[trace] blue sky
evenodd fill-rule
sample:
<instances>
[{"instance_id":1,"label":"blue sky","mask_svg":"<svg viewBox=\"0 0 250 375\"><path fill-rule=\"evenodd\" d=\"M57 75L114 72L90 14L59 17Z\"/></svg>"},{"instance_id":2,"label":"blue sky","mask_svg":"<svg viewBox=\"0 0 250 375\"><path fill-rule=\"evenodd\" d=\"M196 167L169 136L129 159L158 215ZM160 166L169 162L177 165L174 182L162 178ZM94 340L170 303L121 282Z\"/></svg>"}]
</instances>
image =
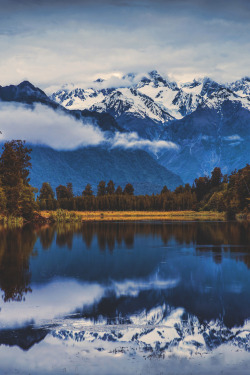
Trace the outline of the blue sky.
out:
<instances>
[{"instance_id":1,"label":"blue sky","mask_svg":"<svg viewBox=\"0 0 250 375\"><path fill-rule=\"evenodd\" d=\"M44 89L59 86L65 83L86 84L99 76L108 77L114 74L119 75L130 72L143 73L155 69L179 81L188 81L196 77L209 76L219 81L232 81L250 74L249 70L250 56L250 0L244 0L134 0L82 0L53 0L49 1L27 0L0 0L0 85L15 84L26 79Z\"/></svg>"}]
</instances>

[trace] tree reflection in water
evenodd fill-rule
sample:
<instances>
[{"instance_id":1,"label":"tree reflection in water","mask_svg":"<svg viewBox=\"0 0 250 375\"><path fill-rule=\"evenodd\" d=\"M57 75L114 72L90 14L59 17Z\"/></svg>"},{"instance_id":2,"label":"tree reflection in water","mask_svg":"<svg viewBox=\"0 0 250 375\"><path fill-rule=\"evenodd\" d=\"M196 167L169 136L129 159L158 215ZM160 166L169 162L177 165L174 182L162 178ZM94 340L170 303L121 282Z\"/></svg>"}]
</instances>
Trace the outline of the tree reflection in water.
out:
<instances>
[{"instance_id":1,"label":"tree reflection in water","mask_svg":"<svg viewBox=\"0 0 250 375\"><path fill-rule=\"evenodd\" d=\"M58 247L65 247L72 250L74 236L81 237L87 249L91 250L93 239L97 239L99 250L104 253L107 249L112 253L115 248L123 243L125 248L133 249L136 236L159 238L165 246L171 241L181 245L193 245L197 255L204 254L211 255L216 264L220 263L224 254L228 254L237 260L245 263L250 269L250 256L249 247L250 239L249 224L232 222L104 222L66 223L36 227L27 225L21 228L0 228L0 287L3 292L4 301L14 300L21 301L27 292L31 292L30 284L31 276L29 268L29 261L31 256L35 256L35 245L38 238L43 249L48 251L54 241Z\"/></svg>"},{"instance_id":2,"label":"tree reflection in water","mask_svg":"<svg viewBox=\"0 0 250 375\"><path fill-rule=\"evenodd\" d=\"M27 292L31 292L30 283L31 275L29 269L29 259L33 252L37 237L35 232L29 226L25 226L22 228L13 228L9 229L3 228L0 229L0 287L3 292L3 300L6 302L11 300L20 301L22 300Z\"/></svg>"}]
</instances>

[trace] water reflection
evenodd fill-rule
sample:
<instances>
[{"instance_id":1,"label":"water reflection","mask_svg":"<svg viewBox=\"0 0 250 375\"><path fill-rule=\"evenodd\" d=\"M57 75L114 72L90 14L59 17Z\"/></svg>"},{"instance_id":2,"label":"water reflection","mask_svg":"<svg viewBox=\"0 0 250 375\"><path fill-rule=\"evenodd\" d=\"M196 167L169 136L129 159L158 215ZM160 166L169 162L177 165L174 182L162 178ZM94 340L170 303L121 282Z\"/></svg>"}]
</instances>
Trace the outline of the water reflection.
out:
<instances>
[{"instance_id":1,"label":"water reflection","mask_svg":"<svg viewBox=\"0 0 250 375\"><path fill-rule=\"evenodd\" d=\"M30 256L36 256L34 246L39 238L43 250L49 250L54 241L58 247L66 247L71 251L73 243L73 238L81 236L86 248L90 250L94 239L98 241L93 245L101 251L109 250L112 253L116 247L124 243L126 249L133 249L134 242L136 237L141 236L146 239L148 237L161 239L162 243L166 245L173 240L178 245L192 245L195 249L197 255L206 254L213 257L215 263L220 264L224 255L228 254L236 260L244 262L250 269L250 254L249 249L250 237L249 226L247 223L215 222L155 223L141 222L89 222L82 224L77 223L71 224L67 223L63 224L46 226L38 228L30 226L26 226L22 228L11 228L13 229L0 228L0 287L4 293L3 297L5 301L12 300L21 300L30 289L29 285L31 278L29 263Z\"/></svg>"},{"instance_id":2,"label":"water reflection","mask_svg":"<svg viewBox=\"0 0 250 375\"><path fill-rule=\"evenodd\" d=\"M250 268L249 227L248 223L214 222L88 222L83 224L66 224L38 227L28 226L12 229L0 228L0 285L3 295L3 301L21 301L33 291L36 295L34 305L39 303L41 296L41 287L43 287L43 302L45 309L53 298L53 293L49 287L54 280L62 280L64 290L68 290L68 295L63 296L62 287L57 286L57 296L62 294L62 300L55 302L61 306L60 313L74 312L76 318L91 319L98 322L99 317L105 318L107 323L123 322L127 322L132 315L146 313L162 305L162 316L166 317L171 309L184 308L187 313L195 315L201 322L221 318L226 326L242 325L250 316ZM94 299L86 306L83 295L94 286L98 286L98 300ZM73 280L79 284L80 300L70 288L78 290L76 284L69 284ZM24 306L34 306L30 297ZM76 305L70 299L70 293L77 301ZM55 308L50 304L50 310ZM31 321L36 316L30 316ZM47 292L47 301L44 296Z\"/></svg>"},{"instance_id":3,"label":"water reflection","mask_svg":"<svg viewBox=\"0 0 250 375\"><path fill-rule=\"evenodd\" d=\"M27 292L31 292L30 284L31 276L29 265L29 260L34 248L37 238L36 232L28 227L18 228L7 229L1 228L0 233L0 287L3 292L3 298L5 302L12 300L21 301Z\"/></svg>"},{"instance_id":4,"label":"water reflection","mask_svg":"<svg viewBox=\"0 0 250 375\"><path fill-rule=\"evenodd\" d=\"M60 246L67 246L70 250L72 247L72 240L75 235L81 235L84 242L89 249L95 236L98 238L99 249L113 251L116 244L120 244L124 241L128 248L133 247L134 239L137 235L159 237L165 245L173 238L179 244L191 244L200 245L200 250L204 244L205 249L210 245L217 246L217 250L223 251L226 246L236 251L243 246L249 246L250 240L249 225L247 222L243 223L221 222L182 222L178 223L174 222L170 223L124 222L87 222L82 225L78 223L69 224L68 223L42 227L37 234L42 242L43 249L48 249L56 236L56 243Z\"/></svg>"}]
</instances>

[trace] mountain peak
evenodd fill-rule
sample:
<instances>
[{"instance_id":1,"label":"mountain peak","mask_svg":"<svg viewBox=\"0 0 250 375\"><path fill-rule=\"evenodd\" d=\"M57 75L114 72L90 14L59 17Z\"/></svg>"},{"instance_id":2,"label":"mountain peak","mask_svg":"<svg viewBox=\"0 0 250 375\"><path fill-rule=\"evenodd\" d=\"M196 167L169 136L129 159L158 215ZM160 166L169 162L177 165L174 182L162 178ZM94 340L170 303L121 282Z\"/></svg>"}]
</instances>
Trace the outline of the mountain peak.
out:
<instances>
[{"instance_id":1,"label":"mountain peak","mask_svg":"<svg viewBox=\"0 0 250 375\"><path fill-rule=\"evenodd\" d=\"M97 79L93 82L96 83L101 83L105 81L104 79L100 78Z\"/></svg>"},{"instance_id":2,"label":"mountain peak","mask_svg":"<svg viewBox=\"0 0 250 375\"><path fill-rule=\"evenodd\" d=\"M25 80L21 82L21 83L17 85L19 88L23 88L28 87L34 89L36 89L34 85L29 82L28 80Z\"/></svg>"},{"instance_id":3,"label":"mountain peak","mask_svg":"<svg viewBox=\"0 0 250 375\"><path fill-rule=\"evenodd\" d=\"M135 79L136 75L135 73L131 72L127 74L125 74L122 78L123 80L130 79L128 80L133 81Z\"/></svg>"}]
</instances>

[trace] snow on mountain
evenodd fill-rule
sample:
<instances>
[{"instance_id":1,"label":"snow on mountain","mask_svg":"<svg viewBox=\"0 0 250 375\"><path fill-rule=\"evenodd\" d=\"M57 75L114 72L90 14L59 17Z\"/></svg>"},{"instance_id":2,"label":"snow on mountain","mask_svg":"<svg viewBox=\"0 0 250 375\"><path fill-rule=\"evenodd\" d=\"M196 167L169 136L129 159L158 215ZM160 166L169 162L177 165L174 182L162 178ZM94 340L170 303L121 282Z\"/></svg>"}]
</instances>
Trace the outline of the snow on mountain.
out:
<instances>
[{"instance_id":1,"label":"snow on mountain","mask_svg":"<svg viewBox=\"0 0 250 375\"><path fill-rule=\"evenodd\" d=\"M148 117L154 121L161 122L163 123L174 119L171 115L170 115L153 101L149 96L144 95L137 90L132 88L122 88L118 90L115 90L101 102L94 105L89 110L94 110L98 112L105 112L112 111L115 117L121 116L124 112L135 115L135 117L144 118Z\"/></svg>"},{"instance_id":2,"label":"snow on mountain","mask_svg":"<svg viewBox=\"0 0 250 375\"><path fill-rule=\"evenodd\" d=\"M12 85L0 88L0 102L7 102L28 104L35 108L36 103L42 104L44 108L56 109L61 113L80 121L85 125L90 122L105 132L124 134L136 134L144 140L173 142L179 147L157 150L157 155L153 155L155 163L152 170L159 164L179 177L185 182L192 182L198 176L210 173L215 166L221 167L223 173L229 173L233 170L244 167L249 162L250 122L250 78L244 78L233 83L222 85L208 78L201 79L180 85L162 76L156 70L145 75L137 76L133 74L128 75L121 78L121 87L115 88L107 87L106 82L100 79L93 83L93 87L88 89L66 86L55 93L49 98L43 91L26 81L16 86ZM126 150L119 156L122 160L126 160ZM162 182L156 183L156 176L153 181L158 187ZM169 186L177 186L171 183L171 177L168 182ZM143 161L140 168L146 171ZM130 175L129 180L136 182ZM149 182L145 175L142 179ZM152 177L152 173L148 171L148 176ZM156 191L151 187L147 191Z\"/></svg>"},{"instance_id":3,"label":"snow on mountain","mask_svg":"<svg viewBox=\"0 0 250 375\"><path fill-rule=\"evenodd\" d=\"M240 102L244 108L250 109L250 78L244 78L231 84L223 85L216 82L208 78L200 79L180 85L164 77L154 70L143 76L138 80L136 75L132 73L125 76L121 80L121 87L117 88L105 88L96 86L96 82L102 85L104 80L100 79L96 81L92 88L85 89L81 88L70 89L64 88L51 95L51 99L69 109L88 109L92 111L103 112L108 112L116 118L124 114L134 115L138 119L148 119L154 122L164 124L174 119L180 119L196 110L199 105L207 105L209 108L214 107L219 107L223 101L227 100Z\"/></svg>"},{"instance_id":4,"label":"snow on mountain","mask_svg":"<svg viewBox=\"0 0 250 375\"><path fill-rule=\"evenodd\" d=\"M245 77L232 83L228 85L229 89L238 94L239 96L244 97L249 97L250 95L250 77Z\"/></svg>"},{"instance_id":5,"label":"snow on mountain","mask_svg":"<svg viewBox=\"0 0 250 375\"><path fill-rule=\"evenodd\" d=\"M67 88L64 88L51 95L51 99L62 105L66 108L71 109L81 110L88 109L96 103L100 102L105 99L106 95L108 95L109 90L96 90L92 88L86 89L76 88L72 90L68 90Z\"/></svg>"},{"instance_id":6,"label":"snow on mountain","mask_svg":"<svg viewBox=\"0 0 250 375\"><path fill-rule=\"evenodd\" d=\"M250 108L250 79L246 77L230 84L221 84L207 77L179 85L168 78L161 75L155 70L139 78L134 73L122 77L120 87L106 89L102 88L80 89L55 93L51 98L69 109L83 107L101 114L107 113L113 116L123 131L136 132L143 138L172 141L179 145L178 150L169 150L158 152L157 157L158 162L181 177L186 182L192 183L193 179L201 175L209 174L215 166L220 166L224 173L229 173L236 168L242 168L249 160L249 150L250 130L249 126Z\"/></svg>"}]
</instances>

